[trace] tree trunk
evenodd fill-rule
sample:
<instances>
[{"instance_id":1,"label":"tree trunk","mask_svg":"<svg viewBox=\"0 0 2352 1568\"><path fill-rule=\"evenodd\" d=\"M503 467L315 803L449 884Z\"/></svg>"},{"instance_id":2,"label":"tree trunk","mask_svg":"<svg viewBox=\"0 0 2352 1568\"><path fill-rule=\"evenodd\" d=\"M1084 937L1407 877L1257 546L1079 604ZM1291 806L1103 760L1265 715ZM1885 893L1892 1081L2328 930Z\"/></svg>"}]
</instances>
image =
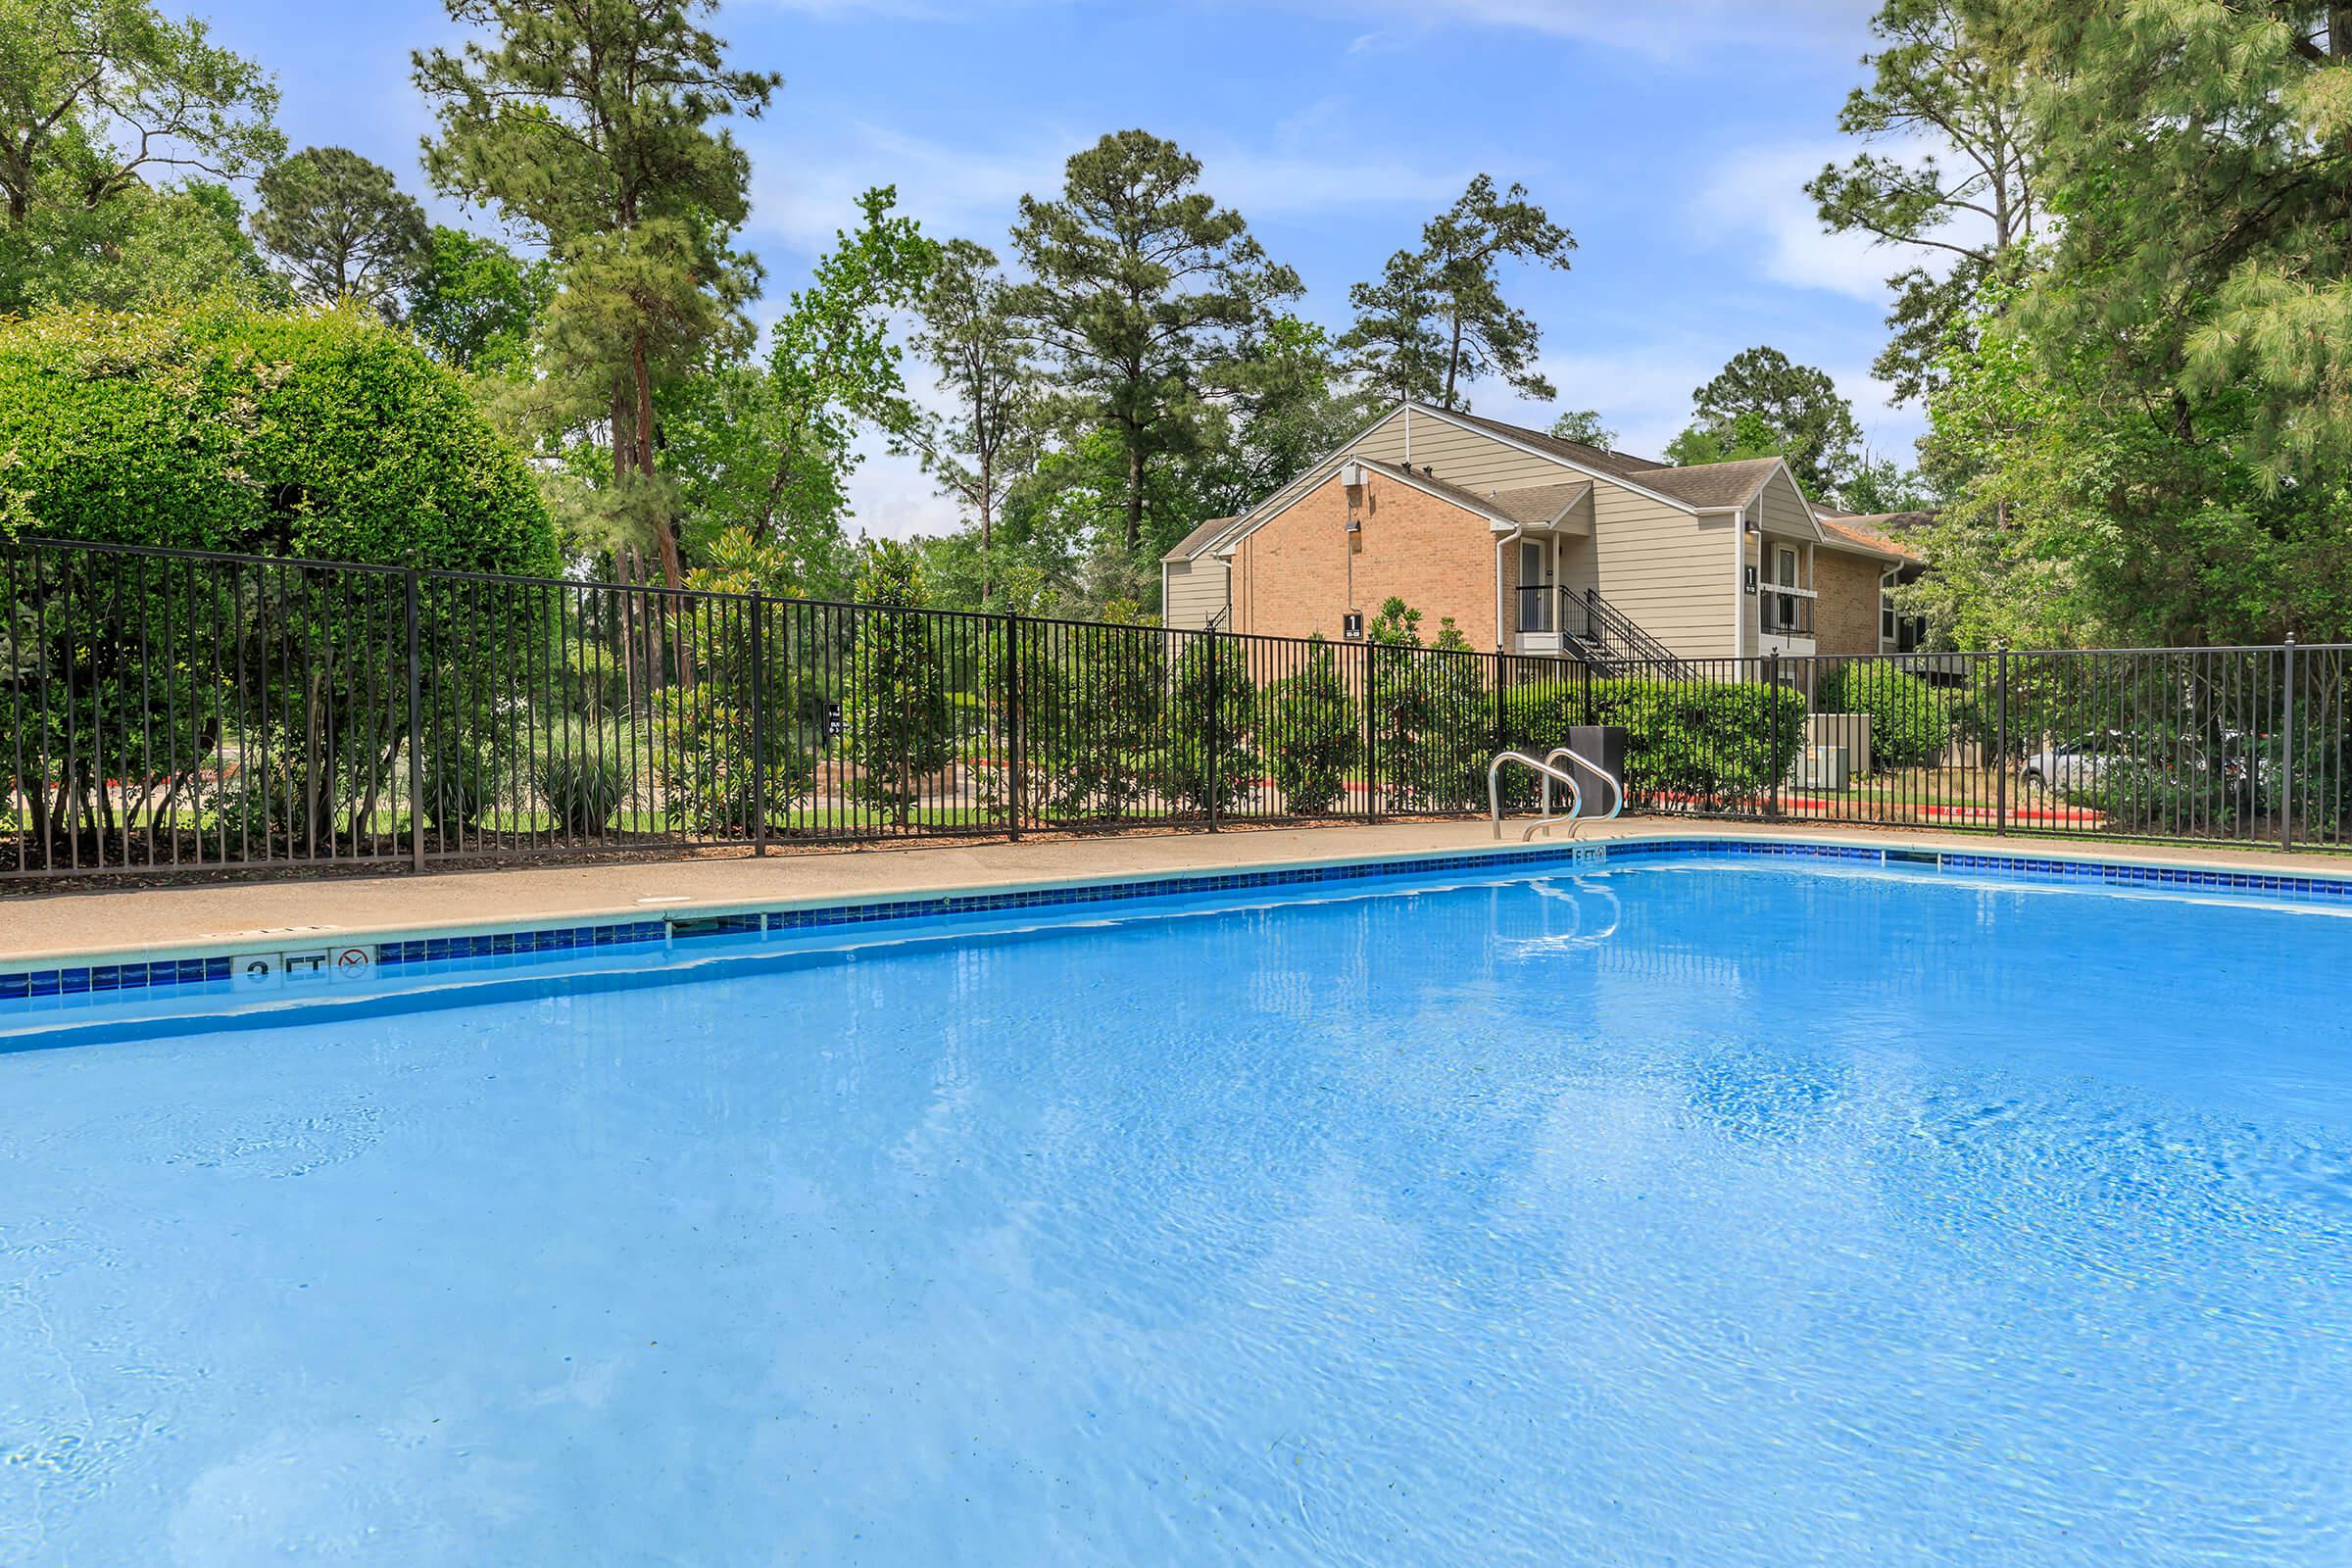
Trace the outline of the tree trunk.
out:
<instances>
[{"instance_id":1,"label":"tree trunk","mask_svg":"<svg viewBox=\"0 0 2352 1568\"><path fill-rule=\"evenodd\" d=\"M1136 433L1131 431L1127 455L1128 477L1125 529L1125 542L1130 554L1139 547L1143 507L1143 458L1135 439Z\"/></svg>"},{"instance_id":2,"label":"tree trunk","mask_svg":"<svg viewBox=\"0 0 2352 1568\"><path fill-rule=\"evenodd\" d=\"M993 565L993 461L983 457L979 466L978 497L982 542L981 584L983 610L989 606Z\"/></svg>"}]
</instances>

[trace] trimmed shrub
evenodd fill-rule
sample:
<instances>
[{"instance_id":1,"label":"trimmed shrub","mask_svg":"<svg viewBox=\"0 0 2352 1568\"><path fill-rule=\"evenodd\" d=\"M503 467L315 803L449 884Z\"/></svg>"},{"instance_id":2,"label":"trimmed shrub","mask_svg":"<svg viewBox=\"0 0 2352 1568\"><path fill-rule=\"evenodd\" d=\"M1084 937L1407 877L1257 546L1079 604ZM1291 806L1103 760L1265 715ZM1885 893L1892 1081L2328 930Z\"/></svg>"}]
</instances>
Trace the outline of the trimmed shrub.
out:
<instances>
[{"instance_id":1,"label":"trimmed shrub","mask_svg":"<svg viewBox=\"0 0 2352 1568\"><path fill-rule=\"evenodd\" d=\"M1242 643L1202 633L1190 641L1176 662L1170 688L1170 730L1166 765L1166 790L1172 804L1200 811L1209 810L1228 811L1249 792L1260 764L1250 744L1250 719L1255 706L1255 690Z\"/></svg>"},{"instance_id":2,"label":"trimmed shrub","mask_svg":"<svg viewBox=\"0 0 2352 1568\"><path fill-rule=\"evenodd\" d=\"M1828 713L1866 713L1871 719L1871 757L1874 770L1922 766L1933 760L1952 737L1956 705L1955 696L1895 665L1865 662L1840 663L1819 682L1815 695L1816 711Z\"/></svg>"},{"instance_id":3,"label":"trimmed shrub","mask_svg":"<svg viewBox=\"0 0 2352 1568\"><path fill-rule=\"evenodd\" d=\"M1286 811L1298 815L1327 812L1344 797L1348 772L1360 757L1362 736L1360 715L1329 647L1316 637L1302 668L1266 688L1261 737Z\"/></svg>"},{"instance_id":4,"label":"trimmed shrub","mask_svg":"<svg viewBox=\"0 0 2352 1568\"><path fill-rule=\"evenodd\" d=\"M1784 776L1793 765L1803 742L1807 709L1800 692L1754 683L1658 679L1643 675L1527 685L1505 692L1505 723L1510 745L1539 754L1568 741L1568 731L1578 724L1616 725L1628 730L1625 787L1630 802L1718 810L1750 805L1771 791L1776 755ZM1513 798L1523 800L1533 785L1514 780Z\"/></svg>"}]
</instances>

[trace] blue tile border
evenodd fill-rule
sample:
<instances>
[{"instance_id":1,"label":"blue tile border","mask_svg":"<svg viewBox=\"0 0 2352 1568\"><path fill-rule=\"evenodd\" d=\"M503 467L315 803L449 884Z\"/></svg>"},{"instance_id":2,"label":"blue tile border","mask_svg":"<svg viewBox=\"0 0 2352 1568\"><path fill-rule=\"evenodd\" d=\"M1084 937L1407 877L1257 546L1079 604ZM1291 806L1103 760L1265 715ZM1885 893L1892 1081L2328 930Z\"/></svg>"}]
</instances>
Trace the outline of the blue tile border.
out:
<instances>
[{"instance_id":1,"label":"blue tile border","mask_svg":"<svg viewBox=\"0 0 2352 1568\"><path fill-rule=\"evenodd\" d=\"M1271 867L1263 870L1177 874L1126 881L908 898L702 916L684 910L674 916L565 927L347 944L370 949L378 971L423 963L483 962L602 948L646 946L706 937L790 932L1185 895L1544 864L1591 864L1694 856L1831 860L2126 887L2268 895L2326 901L2352 901L2352 878L1912 848L1732 837L1678 837L1548 844L1520 849ZM55 1005L59 1000L230 980L231 955L0 972L0 1013Z\"/></svg>"}]
</instances>

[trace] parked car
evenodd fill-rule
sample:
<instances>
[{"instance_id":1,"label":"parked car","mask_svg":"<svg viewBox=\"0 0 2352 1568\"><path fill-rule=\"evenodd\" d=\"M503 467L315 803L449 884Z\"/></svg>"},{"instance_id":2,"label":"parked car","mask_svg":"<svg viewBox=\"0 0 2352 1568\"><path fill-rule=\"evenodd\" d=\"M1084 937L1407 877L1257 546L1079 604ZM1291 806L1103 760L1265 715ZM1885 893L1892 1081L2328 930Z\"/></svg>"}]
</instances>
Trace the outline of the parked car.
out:
<instances>
[{"instance_id":1,"label":"parked car","mask_svg":"<svg viewBox=\"0 0 2352 1568\"><path fill-rule=\"evenodd\" d=\"M2132 763L2125 738L2119 731L2109 731L2100 735L2079 738L2027 755L2019 765L2020 780L2051 790L2084 791L2096 788L2107 776Z\"/></svg>"}]
</instances>

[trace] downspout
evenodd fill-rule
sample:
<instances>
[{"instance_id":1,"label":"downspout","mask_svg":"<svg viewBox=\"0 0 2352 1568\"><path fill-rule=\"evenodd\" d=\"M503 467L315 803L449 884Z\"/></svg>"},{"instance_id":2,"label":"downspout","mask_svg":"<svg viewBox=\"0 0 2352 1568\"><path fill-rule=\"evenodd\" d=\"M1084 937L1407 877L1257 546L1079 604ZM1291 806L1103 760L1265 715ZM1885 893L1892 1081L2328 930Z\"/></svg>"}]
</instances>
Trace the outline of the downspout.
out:
<instances>
[{"instance_id":1,"label":"downspout","mask_svg":"<svg viewBox=\"0 0 2352 1568\"><path fill-rule=\"evenodd\" d=\"M1514 525L1507 534L1498 536L1495 544L1494 576L1496 627L1496 653L1501 654L1507 652L1505 645L1504 616L1505 594L1503 584L1503 568L1505 548L1520 539L1524 530L1522 525Z\"/></svg>"}]
</instances>

